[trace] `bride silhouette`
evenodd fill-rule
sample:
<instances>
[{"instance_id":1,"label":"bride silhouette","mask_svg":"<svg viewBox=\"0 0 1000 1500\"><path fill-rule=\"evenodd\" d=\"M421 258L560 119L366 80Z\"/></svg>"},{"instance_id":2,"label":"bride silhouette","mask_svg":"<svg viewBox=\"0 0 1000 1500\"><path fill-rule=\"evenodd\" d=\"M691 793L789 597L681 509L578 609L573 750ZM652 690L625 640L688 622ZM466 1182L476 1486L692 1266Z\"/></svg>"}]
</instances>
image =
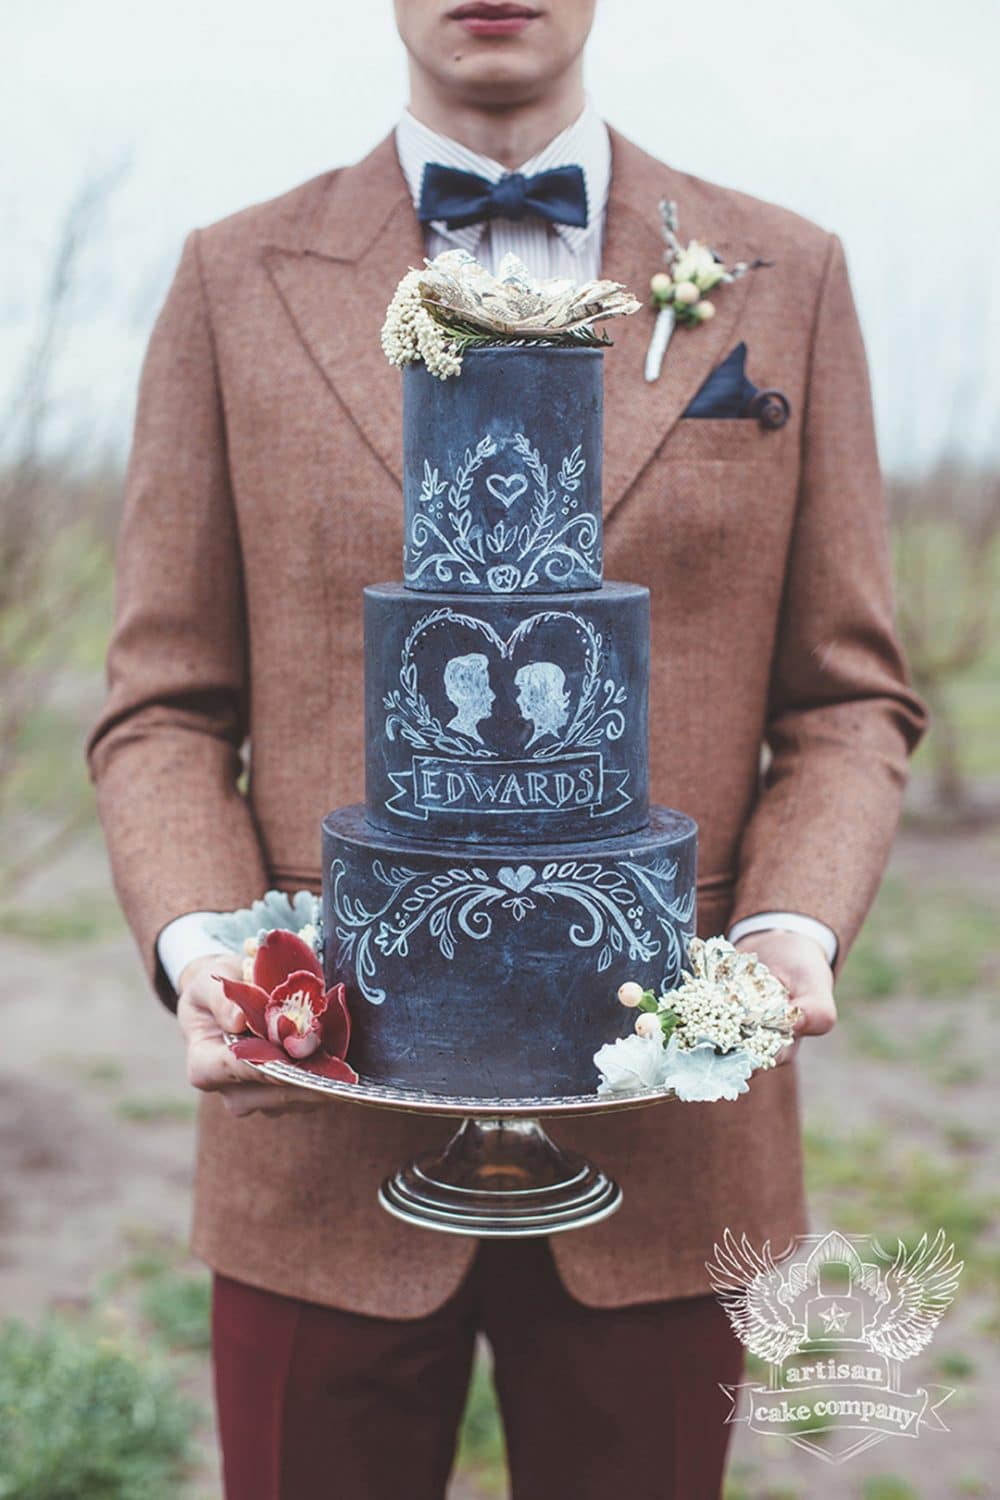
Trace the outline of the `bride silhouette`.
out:
<instances>
[{"instance_id":1,"label":"bride silhouette","mask_svg":"<svg viewBox=\"0 0 1000 1500\"><path fill-rule=\"evenodd\" d=\"M533 724L532 733L527 743L529 747L537 740L547 734L556 734L566 723L568 716L569 696L565 689L565 674L559 665L552 662L541 661L525 664L515 675L515 683L519 690L517 704L524 718Z\"/></svg>"}]
</instances>

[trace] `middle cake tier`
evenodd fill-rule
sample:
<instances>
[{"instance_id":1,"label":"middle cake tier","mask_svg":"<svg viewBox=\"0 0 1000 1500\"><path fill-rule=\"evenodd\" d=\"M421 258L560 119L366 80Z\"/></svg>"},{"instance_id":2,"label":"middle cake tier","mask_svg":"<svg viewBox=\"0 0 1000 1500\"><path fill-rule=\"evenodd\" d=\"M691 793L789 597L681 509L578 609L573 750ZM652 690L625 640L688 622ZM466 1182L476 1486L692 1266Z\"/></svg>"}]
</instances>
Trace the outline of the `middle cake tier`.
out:
<instances>
[{"instance_id":1,"label":"middle cake tier","mask_svg":"<svg viewBox=\"0 0 1000 1500\"><path fill-rule=\"evenodd\" d=\"M648 820L648 699L649 591L637 584L611 583L593 592L493 597L415 593L396 583L365 588L366 778L367 818L375 827L414 838L521 843L603 839L642 828Z\"/></svg>"}]
</instances>

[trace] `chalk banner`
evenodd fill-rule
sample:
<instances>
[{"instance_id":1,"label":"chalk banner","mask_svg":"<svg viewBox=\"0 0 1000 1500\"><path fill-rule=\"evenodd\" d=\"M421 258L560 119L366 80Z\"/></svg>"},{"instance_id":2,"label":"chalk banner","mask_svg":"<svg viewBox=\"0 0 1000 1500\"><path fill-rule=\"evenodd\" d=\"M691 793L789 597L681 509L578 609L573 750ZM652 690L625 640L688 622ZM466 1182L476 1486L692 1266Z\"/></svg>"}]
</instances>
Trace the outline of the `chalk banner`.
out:
<instances>
[{"instance_id":1,"label":"chalk banner","mask_svg":"<svg viewBox=\"0 0 1000 1500\"><path fill-rule=\"evenodd\" d=\"M427 821L436 812L470 812L503 815L529 811L541 814L560 813L572 809L588 809L591 817L603 817L627 805L630 799L625 789L629 771L608 771L600 753L584 753L545 760L531 759L497 761L461 760L430 756L412 756L410 772L389 773L398 793L386 805L399 815Z\"/></svg>"}]
</instances>

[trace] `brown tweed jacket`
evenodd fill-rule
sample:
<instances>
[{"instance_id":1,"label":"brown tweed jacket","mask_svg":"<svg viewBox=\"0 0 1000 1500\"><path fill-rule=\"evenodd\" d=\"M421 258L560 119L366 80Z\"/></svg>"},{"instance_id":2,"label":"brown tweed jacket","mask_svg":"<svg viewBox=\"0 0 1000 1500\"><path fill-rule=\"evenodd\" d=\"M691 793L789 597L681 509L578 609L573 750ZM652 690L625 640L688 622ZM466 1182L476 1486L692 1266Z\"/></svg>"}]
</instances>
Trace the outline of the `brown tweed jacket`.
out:
<instances>
[{"instance_id":1,"label":"brown tweed jacket","mask_svg":"<svg viewBox=\"0 0 1000 1500\"><path fill-rule=\"evenodd\" d=\"M87 746L119 897L163 1001L175 999L154 957L157 932L183 911L243 906L269 886L320 888L319 819L330 808L362 798L362 584L401 576L400 379L378 347L383 308L399 276L423 256L420 232L390 138L363 160L191 236L151 342L143 374L118 559L118 602L106 704ZM616 326L606 364L606 576L648 584L652 592L651 774L654 799L685 810L700 823L699 931L719 933L731 919L774 908L813 914L839 935L841 964L873 899L896 825L907 757L925 723L894 636L889 562L865 360L839 241L793 214L672 170L615 134L604 270L642 294L662 259L658 201L677 199L684 230L732 260L764 257L771 265L718 292L713 322L675 334L659 383L642 380L650 311ZM403 1226L377 1207L376 1185L409 1154L441 1142L447 1124L337 1103L302 1117L232 1119L217 1096L203 1100L193 1246L213 1267L255 1285L362 1312L410 1318L430 1311L452 1292L473 1255L474 1241ZM605 1224L554 1238L558 1267L571 1293L596 1306L697 1294L708 1287L702 1262L725 1227L779 1243L804 1229L794 1067L760 1077L738 1104L664 1105L560 1126L559 1142L588 1152L624 1185L624 1207ZM752 380L788 394L793 420L776 432L749 420L691 420L680 415L708 373L743 339ZM239 789L240 745L252 747L248 791Z\"/></svg>"}]
</instances>

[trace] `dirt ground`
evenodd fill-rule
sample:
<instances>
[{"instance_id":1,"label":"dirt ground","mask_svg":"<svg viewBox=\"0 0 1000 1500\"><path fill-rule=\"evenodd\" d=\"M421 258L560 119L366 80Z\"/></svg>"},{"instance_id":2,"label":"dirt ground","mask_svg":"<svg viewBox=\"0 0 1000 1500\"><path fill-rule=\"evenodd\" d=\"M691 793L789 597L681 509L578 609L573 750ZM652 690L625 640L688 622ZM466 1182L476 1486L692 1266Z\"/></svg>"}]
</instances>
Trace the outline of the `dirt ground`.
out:
<instances>
[{"instance_id":1,"label":"dirt ground","mask_svg":"<svg viewBox=\"0 0 1000 1500\"><path fill-rule=\"evenodd\" d=\"M105 1273L127 1264L137 1245L154 1238L183 1247L187 1232L193 1141L190 1101L174 1022L148 990L129 936L112 921L104 935L46 942L0 935L0 999L6 1043L0 1062L0 1311L30 1318L52 1303L82 1303ZM982 1202L996 1189L988 1177L995 1126L990 1071L980 1066L998 1026L996 990L985 989L956 1008L958 1040L950 1043L951 1070L943 1077L903 1056L892 1061L852 1039L852 1026L865 1020L857 1003L836 1033L803 1049L806 1124L817 1138L869 1140L876 1139L922 1153L939 1174L961 1171L964 1192ZM990 1307L984 1289L974 1286L953 1306L939 1344L962 1353L971 1369L964 1380L943 1376L933 1358L921 1356L906 1368L908 1379L959 1386L942 1415L952 1431L884 1444L838 1468L738 1427L729 1492L737 1497L823 1496L825 1500L985 1494L993 1436L992 1405L1000 1385L1000 1363L983 1327ZM892 871L918 892L924 882L997 895L1000 841L994 836L957 840L908 833L898 843ZM37 904L86 899L107 910L108 874L97 835L78 845L25 900ZM922 1036L930 1023L927 998L894 993L878 1003L878 1027ZM193 1378L206 1413L206 1466L192 1492L196 1500L215 1500L219 1492L212 1456L208 1367L202 1359ZM830 1218L841 1199L835 1182L814 1201L816 1228L847 1227ZM997 1265L996 1227L979 1235L984 1255ZM453 1500L476 1500L480 1492L469 1479L458 1479ZM900 1490L869 1488L875 1478L891 1475L911 1486Z\"/></svg>"}]
</instances>

